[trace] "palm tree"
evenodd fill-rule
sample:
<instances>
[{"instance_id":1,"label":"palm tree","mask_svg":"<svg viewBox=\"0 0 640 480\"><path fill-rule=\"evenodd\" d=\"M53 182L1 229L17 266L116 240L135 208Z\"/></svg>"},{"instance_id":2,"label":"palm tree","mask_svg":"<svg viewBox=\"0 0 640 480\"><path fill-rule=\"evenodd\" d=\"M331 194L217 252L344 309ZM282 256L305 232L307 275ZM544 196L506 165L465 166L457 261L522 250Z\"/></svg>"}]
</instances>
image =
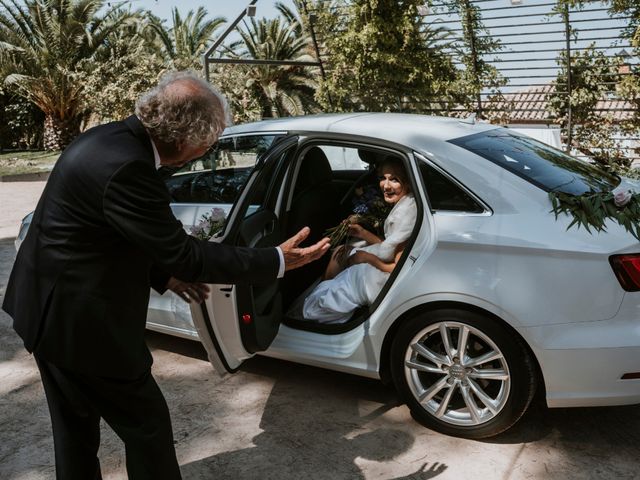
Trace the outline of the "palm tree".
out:
<instances>
[{"instance_id":1,"label":"palm tree","mask_svg":"<svg viewBox=\"0 0 640 480\"><path fill-rule=\"evenodd\" d=\"M122 11L118 5L107 8L103 14L98 13L104 6L103 0L27 0L22 5L16 0L0 0L0 57L0 81L43 111L45 119L44 148L57 150L66 146L79 131L80 122L84 113L81 99L82 83L75 77L81 61L92 58L104 45L106 37L132 19L132 14Z\"/></svg>"},{"instance_id":2,"label":"palm tree","mask_svg":"<svg viewBox=\"0 0 640 480\"><path fill-rule=\"evenodd\" d=\"M314 95L317 84L317 68L305 66L284 66L262 65L251 68L251 79L248 83L262 107L262 116L267 117L278 117L286 115L298 115L309 112L317 111L317 105L314 99ZM244 28L239 28L238 32L242 40L230 48L236 51L236 56L242 59L282 60L314 62L315 58L311 55L310 40L296 15L283 13L286 18L266 19L256 20L252 18L249 24L244 22Z\"/></svg>"},{"instance_id":3,"label":"palm tree","mask_svg":"<svg viewBox=\"0 0 640 480\"><path fill-rule=\"evenodd\" d=\"M159 39L163 55L176 69L193 68L200 67L200 58L205 51L209 43L212 39L217 29L227 21L224 17L216 17L212 19L207 19L207 10L203 7L199 7L194 13L191 9L183 19L178 10L175 6L172 11L172 28L166 28L163 21L156 17L152 18L149 25L156 33Z\"/></svg>"}]
</instances>

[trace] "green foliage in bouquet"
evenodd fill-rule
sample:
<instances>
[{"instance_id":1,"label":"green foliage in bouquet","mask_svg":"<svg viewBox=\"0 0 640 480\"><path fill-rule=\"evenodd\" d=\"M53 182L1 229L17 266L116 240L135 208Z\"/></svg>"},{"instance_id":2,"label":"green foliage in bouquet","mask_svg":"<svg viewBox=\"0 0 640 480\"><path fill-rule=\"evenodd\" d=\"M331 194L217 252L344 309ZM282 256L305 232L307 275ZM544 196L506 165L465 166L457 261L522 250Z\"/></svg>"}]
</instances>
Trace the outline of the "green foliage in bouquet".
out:
<instances>
[{"instance_id":1,"label":"green foliage in bouquet","mask_svg":"<svg viewBox=\"0 0 640 480\"><path fill-rule=\"evenodd\" d=\"M356 191L356 196L353 203L353 214L336 226L327 230L324 235L329 237L332 248L347 242L349 238L349 225L354 224L358 224L379 236L383 235L384 222L392 208L392 205L388 204L381 198L379 189L373 185L365 189L360 189Z\"/></svg>"},{"instance_id":2,"label":"green foliage in bouquet","mask_svg":"<svg viewBox=\"0 0 640 480\"><path fill-rule=\"evenodd\" d=\"M573 195L560 192L550 192L549 196L552 203L552 211L557 218L562 212L574 217L567 230L575 225L584 227L590 234L592 227L596 232L606 231L605 222L609 219L614 220L632 234L636 239L640 240L640 193L633 193L629 191L620 191L616 192L590 192L580 195Z\"/></svg>"}]
</instances>

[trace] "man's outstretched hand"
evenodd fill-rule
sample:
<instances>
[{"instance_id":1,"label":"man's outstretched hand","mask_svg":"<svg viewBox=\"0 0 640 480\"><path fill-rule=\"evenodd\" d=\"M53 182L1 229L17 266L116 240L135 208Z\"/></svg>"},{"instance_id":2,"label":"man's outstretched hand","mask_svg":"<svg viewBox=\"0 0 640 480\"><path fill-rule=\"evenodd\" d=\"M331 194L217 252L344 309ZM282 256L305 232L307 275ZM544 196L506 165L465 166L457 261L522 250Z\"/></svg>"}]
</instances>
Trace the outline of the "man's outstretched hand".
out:
<instances>
[{"instance_id":1,"label":"man's outstretched hand","mask_svg":"<svg viewBox=\"0 0 640 480\"><path fill-rule=\"evenodd\" d=\"M309 227L305 227L296 234L280 245L283 254L285 265L285 271L294 269L316 260L323 256L330 248L329 238L324 238L315 244L311 246L299 249L298 245L308 237L310 231Z\"/></svg>"}]
</instances>

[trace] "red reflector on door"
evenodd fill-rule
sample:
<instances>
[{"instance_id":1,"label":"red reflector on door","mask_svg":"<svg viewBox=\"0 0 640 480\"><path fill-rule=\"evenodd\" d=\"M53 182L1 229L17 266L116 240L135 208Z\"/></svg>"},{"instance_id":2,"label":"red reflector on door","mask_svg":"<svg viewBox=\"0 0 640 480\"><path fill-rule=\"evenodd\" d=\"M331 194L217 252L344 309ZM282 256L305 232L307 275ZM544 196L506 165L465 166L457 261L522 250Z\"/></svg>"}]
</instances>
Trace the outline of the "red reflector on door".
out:
<instances>
[{"instance_id":1,"label":"red reflector on door","mask_svg":"<svg viewBox=\"0 0 640 480\"><path fill-rule=\"evenodd\" d=\"M640 291L640 254L624 254L620 255L614 255L608 258L617 278L624 290L632 292Z\"/></svg>"},{"instance_id":2,"label":"red reflector on door","mask_svg":"<svg viewBox=\"0 0 640 480\"><path fill-rule=\"evenodd\" d=\"M252 322L252 318L250 314L246 314L242 315L242 320L245 324L249 324Z\"/></svg>"}]
</instances>

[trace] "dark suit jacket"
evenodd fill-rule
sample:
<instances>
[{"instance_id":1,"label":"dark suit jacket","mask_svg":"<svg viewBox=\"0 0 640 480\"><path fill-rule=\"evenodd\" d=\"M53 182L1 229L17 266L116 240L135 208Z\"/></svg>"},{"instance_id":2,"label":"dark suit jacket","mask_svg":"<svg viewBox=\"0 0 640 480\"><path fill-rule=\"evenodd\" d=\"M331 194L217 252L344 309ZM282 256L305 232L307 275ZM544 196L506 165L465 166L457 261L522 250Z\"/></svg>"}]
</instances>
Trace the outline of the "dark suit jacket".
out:
<instances>
[{"instance_id":1,"label":"dark suit jacket","mask_svg":"<svg viewBox=\"0 0 640 480\"><path fill-rule=\"evenodd\" d=\"M213 283L263 283L275 280L280 262L275 248L263 249L236 248L198 240L188 235L170 210L170 196L156 169L150 140L140 121L134 115L123 122L115 122L94 128L79 136L63 153L52 172L35 212L27 235L19 251L6 291L3 308L14 320L14 328L24 341L26 349L59 366L103 376L134 378L150 367L152 360L144 341L144 334L150 285L162 292L170 274L183 280Z\"/></svg>"}]
</instances>

